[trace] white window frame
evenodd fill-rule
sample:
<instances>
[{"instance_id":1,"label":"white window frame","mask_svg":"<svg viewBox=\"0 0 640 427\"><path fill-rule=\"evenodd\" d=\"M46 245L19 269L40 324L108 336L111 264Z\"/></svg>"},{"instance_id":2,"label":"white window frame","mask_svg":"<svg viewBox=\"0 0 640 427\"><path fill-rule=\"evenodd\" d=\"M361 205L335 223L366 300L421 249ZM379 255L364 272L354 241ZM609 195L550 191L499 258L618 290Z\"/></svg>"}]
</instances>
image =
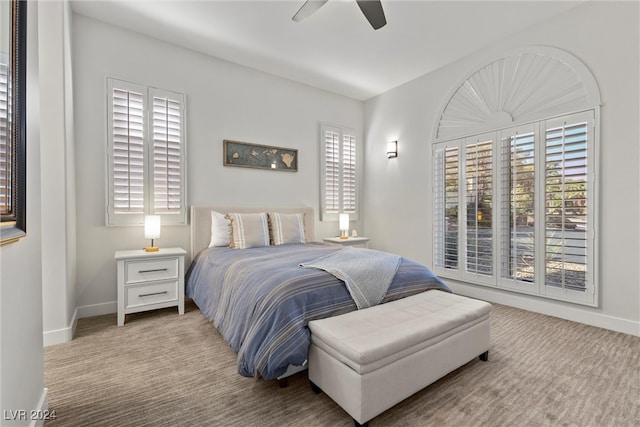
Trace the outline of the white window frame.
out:
<instances>
[{"instance_id":1,"label":"white window frame","mask_svg":"<svg viewBox=\"0 0 640 427\"><path fill-rule=\"evenodd\" d=\"M597 108L575 113L563 115L471 136L435 142L433 146L434 178L433 182L434 208L434 271L440 276L470 283L524 293L591 306L598 306L598 287L597 220L598 190L596 179L597 163L597 155L599 151L598 120L599 111ZM564 122L586 122L588 139L587 144L586 202L587 220L585 236L586 248L586 260L585 291L580 291L567 288L550 286L545 283L546 226L545 209L545 164L546 130ZM535 215L534 234L535 282L503 278L501 267L504 240L505 222L508 218L501 215L501 209L504 205L501 183L502 158L502 139L517 132L531 132L535 133L535 199L534 203ZM467 229L466 225L467 209L465 189L466 181L464 166L466 159L466 148L470 140L490 137L493 141L493 205L492 216L493 274L489 275L474 274L466 271ZM440 252L444 251L445 214L438 211L444 208L442 168L442 151L456 146L458 153L458 209L457 256L456 269L445 266L446 255Z\"/></svg>"},{"instance_id":2,"label":"white window frame","mask_svg":"<svg viewBox=\"0 0 640 427\"><path fill-rule=\"evenodd\" d=\"M491 274L479 272L477 264L475 271L471 270L473 267L468 258L470 241L467 223L472 215L475 217L473 221L478 221L476 209L469 213L469 188L473 179L467 172L467 162L470 146L480 144L491 144L492 158L495 154L495 136L487 133L464 138L460 141L459 172L460 177L458 194L460 198L459 205L459 230L464 230L464 233L459 233L459 243L458 248L465 248L465 256L459 258L462 276L465 281L486 284L490 282L496 270L495 266L496 260L495 244L491 244L491 260L490 264ZM491 223L491 229L492 237L488 240L495 243L495 219ZM495 183L495 161L492 161L491 183ZM495 191L492 186L492 199L493 205L495 208ZM486 240L476 236L476 241ZM466 162L460 162L463 158ZM479 206L477 200L475 206ZM492 219L496 216L492 214ZM478 227L475 228L477 233ZM477 186L476 182L473 186Z\"/></svg>"},{"instance_id":3,"label":"white window frame","mask_svg":"<svg viewBox=\"0 0 640 427\"><path fill-rule=\"evenodd\" d=\"M144 215L156 214L162 216L162 225L187 225L187 202L186 171L187 163L186 140L186 110L185 95L178 93L107 77L107 156L106 226L144 225ZM143 205L141 210L130 213L118 212L114 205L115 198L114 153L114 122L113 99L114 89L137 92L142 95L143 147ZM178 118L174 123L179 130L179 154L173 155L179 157L179 171L173 171L177 188L171 191L179 193L179 206L175 207L168 212L159 212L154 207L154 111L153 106L154 98L165 98L179 104Z\"/></svg>"},{"instance_id":4,"label":"white window frame","mask_svg":"<svg viewBox=\"0 0 640 427\"><path fill-rule=\"evenodd\" d=\"M348 213L351 220L359 220L360 169L359 160L359 139L354 129L321 122L320 131L321 184L320 202L321 207L320 214L320 221L337 221L340 213ZM338 137L337 168L334 172L334 179L337 180L334 189L337 199L335 204L328 203L329 186L328 182L330 173L329 169L327 139L328 132Z\"/></svg>"},{"instance_id":5,"label":"white window frame","mask_svg":"<svg viewBox=\"0 0 640 427\"><path fill-rule=\"evenodd\" d=\"M534 202L534 233L531 250L535 252L540 246L540 232L542 225L540 208L537 205L543 193L543 187L539 178L541 171L541 163L539 160L542 153L542 148L539 139L540 132L539 131L540 123L532 123L504 129L498 132L497 147L499 151L497 155L500 167L497 172L500 180L497 185L501 186L496 190L499 203L498 209L504 210L506 204L510 202L504 195L504 191L502 178L500 177L504 170L503 145L503 139L521 135L526 135L533 134L534 143ZM533 281L523 280L519 280L516 278L508 278L503 276L503 267L500 263L505 262L504 255L506 247L505 239L512 237L510 236L505 236L505 229L511 231L501 218L498 218L498 224L501 228L499 234L501 241L496 243L501 252L498 255L499 261L497 267L496 274L500 275L499 283L501 287L512 290L527 293L540 294L539 277L542 273L540 269L542 265L534 265L534 272L535 276ZM508 214L512 215L511 210Z\"/></svg>"}]
</instances>

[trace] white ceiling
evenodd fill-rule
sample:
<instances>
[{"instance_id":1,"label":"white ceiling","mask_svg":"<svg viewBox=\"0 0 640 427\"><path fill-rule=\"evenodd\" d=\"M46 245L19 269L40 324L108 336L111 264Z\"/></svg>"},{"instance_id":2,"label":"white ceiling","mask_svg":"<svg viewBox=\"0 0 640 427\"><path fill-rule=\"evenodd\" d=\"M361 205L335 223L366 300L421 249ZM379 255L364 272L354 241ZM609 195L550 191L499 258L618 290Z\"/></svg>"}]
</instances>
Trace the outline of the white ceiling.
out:
<instances>
[{"instance_id":1,"label":"white ceiling","mask_svg":"<svg viewBox=\"0 0 640 427\"><path fill-rule=\"evenodd\" d=\"M269 1L120 0L100 1L73 0L72 11L223 59L360 100L365 100L466 56L522 29L539 23L578 5L582 1L486 1L382 0L388 24L376 31L371 28L354 0L331 0L313 15L302 22L293 22L291 18L305 0Z\"/></svg>"}]
</instances>

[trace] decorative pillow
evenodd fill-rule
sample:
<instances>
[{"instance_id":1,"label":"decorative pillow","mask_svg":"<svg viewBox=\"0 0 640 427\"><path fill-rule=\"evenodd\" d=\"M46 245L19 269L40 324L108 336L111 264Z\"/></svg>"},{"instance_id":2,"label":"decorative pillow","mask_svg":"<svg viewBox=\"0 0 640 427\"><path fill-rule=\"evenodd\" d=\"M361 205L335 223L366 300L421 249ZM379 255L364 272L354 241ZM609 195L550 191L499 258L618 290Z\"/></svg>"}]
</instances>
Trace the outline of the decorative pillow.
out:
<instances>
[{"instance_id":1,"label":"decorative pillow","mask_svg":"<svg viewBox=\"0 0 640 427\"><path fill-rule=\"evenodd\" d=\"M232 241L230 247L238 249L244 249L254 247L270 246L268 221L266 213L240 214L242 213L230 213L226 216L231 220L232 232Z\"/></svg>"},{"instance_id":2,"label":"decorative pillow","mask_svg":"<svg viewBox=\"0 0 640 427\"><path fill-rule=\"evenodd\" d=\"M211 239L209 247L213 247L228 246L231 244L231 224L229 219L223 214L215 211L211 211L211 219L212 223L211 228Z\"/></svg>"},{"instance_id":3,"label":"decorative pillow","mask_svg":"<svg viewBox=\"0 0 640 427\"><path fill-rule=\"evenodd\" d=\"M300 213L294 214L268 213L271 230L271 239L273 245L277 245L297 243L305 243L304 214Z\"/></svg>"}]
</instances>

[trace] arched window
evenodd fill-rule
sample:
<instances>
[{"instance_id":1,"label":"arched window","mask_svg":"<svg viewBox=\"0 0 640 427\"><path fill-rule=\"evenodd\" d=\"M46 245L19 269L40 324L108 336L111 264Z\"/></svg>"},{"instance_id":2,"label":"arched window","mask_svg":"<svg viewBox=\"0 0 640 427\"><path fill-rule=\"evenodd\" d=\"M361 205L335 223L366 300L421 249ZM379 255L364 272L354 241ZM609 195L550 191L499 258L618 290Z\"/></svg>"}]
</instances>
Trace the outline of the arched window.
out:
<instances>
[{"instance_id":1,"label":"arched window","mask_svg":"<svg viewBox=\"0 0 640 427\"><path fill-rule=\"evenodd\" d=\"M508 54L491 62L474 73L455 89L443 108L437 124L433 150L434 172L434 268L439 275L466 282L522 292L594 306L598 305L596 239L598 126L600 98L595 80L585 65L567 52L547 47L529 47Z\"/></svg>"}]
</instances>

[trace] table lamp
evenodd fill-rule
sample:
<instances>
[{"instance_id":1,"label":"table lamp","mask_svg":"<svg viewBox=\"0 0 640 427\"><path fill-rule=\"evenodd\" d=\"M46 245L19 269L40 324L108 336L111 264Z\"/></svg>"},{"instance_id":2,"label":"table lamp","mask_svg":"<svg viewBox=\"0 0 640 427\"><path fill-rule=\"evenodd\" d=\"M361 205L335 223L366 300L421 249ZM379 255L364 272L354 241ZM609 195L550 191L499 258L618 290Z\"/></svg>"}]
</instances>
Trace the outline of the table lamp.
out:
<instances>
[{"instance_id":1,"label":"table lamp","mask_svg":"<svg viewBox=\"0 0 640 427\"><path fill-rule=\"evenodd\" d=\"M159 251L159 247L154 246L153 238L154 239L160 238L161 221L161 217L158 215L146 215L145 218L144 231L146 239L151 239L151 246L143 248L147 252L154 252Z\"/></svg>"},{"instance_id":2,"label":"table lamp","mask_svg":"<svg viewBox=\"0 0 640 427\"><path fill-rule=\"evenodd\" d=\"M349 221L349 214L344 213L339 215L339 228L341 232L340 239L348 239Z\"/></svg>"}]
</instances>

